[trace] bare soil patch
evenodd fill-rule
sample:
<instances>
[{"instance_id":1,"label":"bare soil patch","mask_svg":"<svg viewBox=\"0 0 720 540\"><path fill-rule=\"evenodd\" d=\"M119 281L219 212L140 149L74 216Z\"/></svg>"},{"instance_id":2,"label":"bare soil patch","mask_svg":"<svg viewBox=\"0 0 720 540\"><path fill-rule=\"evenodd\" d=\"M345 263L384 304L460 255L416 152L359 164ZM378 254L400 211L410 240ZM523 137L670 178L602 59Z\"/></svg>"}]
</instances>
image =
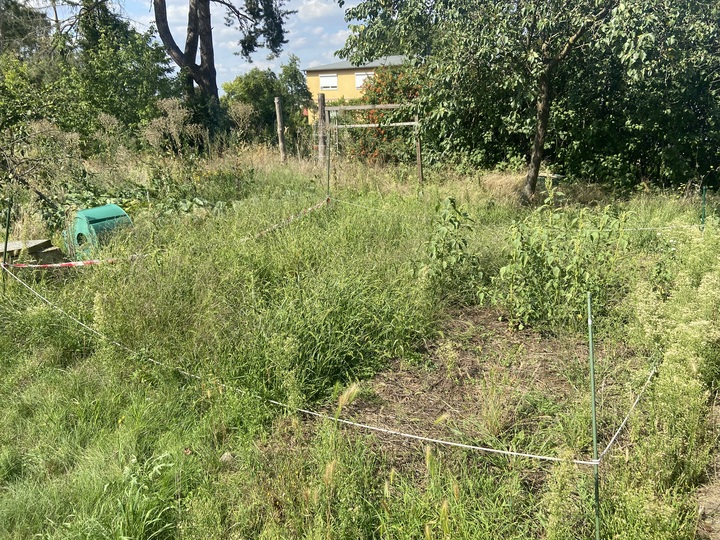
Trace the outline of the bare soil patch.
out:
<instances>
[{"instance_id":1,"label":"bare soil patch","mask_svg":"<svg viewBox=\"0 0 720 540\"><path fill-rule=\"evenodd\" d=\"M452 312L443 327L442 338L429 346L426 364L412 364L398 360L392 362L388 369L364 384L360 396L343 410L341 417L419 436L498 448L503 448L521 432L531 433L556 421L554 415L577 400L578 387L586 384L588 348L582 337L559 337L545 336L533 329L511 330L502 314L494 310L471 308ZM422 458L417 441L388 436L378 437L376 443L397 469L405 469ZM624 354L628 351L607 351L601 346L597 355L600 359L606 354Z\"/></svg>"}]
</instances>

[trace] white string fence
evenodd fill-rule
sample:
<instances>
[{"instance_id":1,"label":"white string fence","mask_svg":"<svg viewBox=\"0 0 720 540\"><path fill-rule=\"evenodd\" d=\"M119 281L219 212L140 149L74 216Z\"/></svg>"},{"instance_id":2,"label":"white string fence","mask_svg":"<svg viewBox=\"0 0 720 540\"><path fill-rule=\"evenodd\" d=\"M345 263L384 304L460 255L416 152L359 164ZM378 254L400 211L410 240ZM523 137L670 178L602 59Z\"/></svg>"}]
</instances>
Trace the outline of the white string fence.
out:
<instances>
[{"instance_id":1,"label":"white string fence","mask_svg":"<svg viewBox=\"0 0 720 540\"><path fill-rule=\"evenodd\" d=\"M645 382L626 415L597 460L570 459L499 449L444 440L412 434L379 426L360 423L297 407L251 393L246 389L221 383L219 386L290 411L360 429L407 439L493 454L552 462L570 462L577 465L588 466L599 465L620 437L634 411L645 393L658 369L656 363L650 371ZM35 290L28 284L13 273L6 266L0 265L0 269L6 272L17 282L46 304L98 338L132 355L138 355L138 352L115 340L111 339L66 311ZM346 201L331 196L315 204L256 234L242 239L242 241L256 240L289 224L330 203L331 201L372 211L396 215L396 213L382 208ZM145 355L140 356L147 361L157 366L174 371L190 379L202 382L209 383L206 378L177 366L162 362ZM618 231L663 231L696 228L695 224L685 226L628 228L623 228Z\"/></svg>"},{"instance_id":2,"label":"white string fence","mask_svg":"<svg viewBox=\"0 0 720 540\"><path fill-rule=\"evenodd\" d=\"M234 391L257 400L265 402L292 412L299 413L320 419L365 430L397 437L451 447L455 447L485 453L550 462L568 462L582 466L593 466L601 464L599 460L567 459L551 456L493 448L456 442L412 434L379 426L365 424L290 405L279 401L263 397L251 392L246 389L222 383L213 383L207 378L179 367L143 355L121 343L106 336L48 299L6 268L2 267L14 280L43 302L100 339L132 355L136 355L153 364L176 372L190 379L209 384L216 384L224 389Z\"/></svg>"}]
</instances>

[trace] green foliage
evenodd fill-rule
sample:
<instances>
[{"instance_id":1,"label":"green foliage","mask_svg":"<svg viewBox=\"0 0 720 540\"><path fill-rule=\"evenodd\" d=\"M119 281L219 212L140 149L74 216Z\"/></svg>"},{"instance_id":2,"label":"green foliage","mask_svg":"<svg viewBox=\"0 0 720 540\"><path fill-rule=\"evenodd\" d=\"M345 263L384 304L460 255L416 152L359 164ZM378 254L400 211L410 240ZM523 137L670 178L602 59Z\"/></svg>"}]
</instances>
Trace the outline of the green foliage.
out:
<instances>
[{"instance_id":1,"label":"green foliage","mask_svg":"<svg viewBox=\"0 0 720 540\"><path fill-rule=\"evenodd\" d=\"M0 129L11 127L21 132L33 121L46 120L65 131L79 133L85 155L99 151L94 135L101 126L101 115L113 117L125 130L136 134L140 127L159 114L158 100L177 94L178 90L163 49L154 42L152 30L142 34L133 29L129 23L110 11L105 2L84 7L80 12L76 35L55 36L62 44L63 55L46 51L36 51L33 56L21 62L8 52L0 56Z\"/></svg>"},{"instance_id":2,"label":"green foliage","mask_svg":"<svg viewBox=\"0 0 720 540\"><path fill-rule=\"evenodd\" d=\"M70 71L68 82L70 92L75 94L81 109L89 115L87 126L81 123L82 119L76 117L77 126L68 122L67 126L88 135L97 127L99 114L104 113L114 117L129 129L136 129L158 115L158 100L176 95L177 91L164 51L154 43L152 33L141 34L129 29L126 35L119 36L112 33L101 33L94 47L83 51L82 63Z\"/></svg>"},{"instance_id":3,"label":"green foliage","mask_svg":"<svg viewBox=\"0 0 720 540\"><path fill-rule=\"evenodd\" d=\"M473 233L472 220L467 212L459 208L454 198L447 198L436 206L433 235L427 244L428 262L421 266L418 273L422 278L427 279L432 290L441 296L450 296L460 300L470 301L476 298L478 285L483 276L478 267L479 259L468 251L468 238Z\"/></svg>"},{"instance_id":4,"label":"green foliage","mask_svg":"<svg viewBox=\"0 0 720 540\"><path fill-rule=\"evenodd\" d=\"M20 61L10 53L2 53L0 57L0 130L4 135L8 135L8 130L12 128L14 136L23 131L30 122L42 119L55 119L63 112L62 96L58 95L58 89L56 85L47 83L35 77L28 63Z\"/></svg>"},{"instance_id":5,"label":"green foliage","mask_svg":"<svg viewBox=\"0 0 720 540\"><path fill-rule=\"evenodd\" d=\"M71 103L59 124L67 130L76 131L89 138L99 127L98 117L102 113L112 116L128 129L134 130L159 115L158 100L179 94L169 61L162 47L155 42L152 29L142 34L138 32L126 21L111 11L105 2L87 4L80 11L77 36L78 47L74 54L68 56L64 75L60 82ZM88 143L89 151L95 150L92 143Z\"/></svg>"},{"instance_id":6,"label":"green foliage","mask_svg":"<svg viewBox=\"0 0 720 540\"><path fill-rule=\"evenodd\" d=\"M498 287L496 300L509 310L513 319L522 325L533 323L559 328L564 325L579 326L586 312L586 293L592 293L596 315L607 313L610 307L621 299L623 292L621 267L628 245L628 240L621 228L627 219L608 206L598 213L585 208L578 211L556 206L559 193L550 185L545 204L523 221L511 228L510 263L501 268L496 283Z\"/></svg>"},{"instance_id":7,"label":"green foliage","mask_svg":"<svg viewBox=\"0 0 720 540\"><path fill-rule=\"evenodd\" d=\"M698 205L671 197L642 196L617 204L628 213L558 206L559 195L551 189L546 206L533 213L494 201L470 182L425 185L425 197L412 196L402 179L378 181L381 168L351 170L352 187L335 186L339 201L258 239L253 234L325 198L324 186L311 177L261 163L258 150L221 162L167 155L146 168L149 204L134 208L134 229L121 232L99 255L123 259L142 252L146 257L83 272L23 275L41 293L111 340L89 333L11 280L0 308L0 403L0 536L10 538L262 538L589 538L594 524L592 469L432 446L427 448L292 414L264 402L264 396L350 418L469 443L570 458L590 456L591 441L584 338L574 334L564 339L497 326L494 312L470 308L439 333L438 319L449 314L428 281L435 271L445 299L465 290L464 273L496 274L510 219L529 213L516 230L524 232L516 261L527 255L528 265L515 267L517 284L534 268L553 276L547 254L590 272L590 284L605 283L610 294L596 350L600 440L607 443L634 401L652 363L660 359L659 370L601 467L603 537L652 540L693 537L698 519L695 488L703 481L714 447L707 423L708 399L718 387L720 290L717 223L710 216L703 234L696 226ZM464 408L428 422L423 409L394 417L385 396L412 400L456 408L451 391L463 392L476 415ZM140 197L140 188L116 171L94 171L87 182ZM221 213L196 206L190 213L166 209L194 195L204 201L230 202ZM585 283L561 272L542 307L549 310L558 286L585 288ZM508 281L483 282L486 292L507 293ZM418 280L411 270L424 259L429 278ZM389 365L393 368L375 381L363 380ZM166 366L177 366L202 377L200 381ZM662 230L634 232L634 222ZM402 385L401 393L387 395L382 387ZM419 386L403 386L416 374ZM378 406L377 422L367 407Z\"/></svg>"},{"instance_id":8,"label":"green foliage","mask_svg":"<svg viewBox=\"0 0 720 540\"><path fill-rule=\"evenodd\" d=\"M14 55L26 58L35 52L48 37L50 30L50 23L46 14L42 11L26 5L16 0L1 0L0 5L0 55L10 50Z\"/></svg>"},{"instance_id":9,"label":"green foliage","mask_svg":"<svg viewBox=\"0 0 720 540\"><path fill-rule=\"evenodd\" d=\"M264 70L254 68L246 74L238 76L234 81L224 84L225 95L224 99L228 102L236 101L252 105L253 109L252 128L250 140L268 141L277 135L274 131L275 121L275 110L274 97L281 95L281 88L276 74L269 69Z\"/></svg>"},{"instance_id":10,"label":"green foliage","mask_svg":"<svg viewBox=\"0 0 720 540\"><path fill-rule=\"evenodd\" d=\"M492 474L482 466L477 467L463 462L462 457L454 458L427 445L425 449L425 466L418 476L423 480L391 471L386 478L380 506L380 530L384 538L400 539L423 538L455 539L489 539L498 537L516 539L532 537L539 533L534 519L524 519L534 502L532 494L523 489L518 472L511 469L501 469Z\"/></svg>"},{"instance_id":11,"label":"green foliage","mask_svg":"<svg viewBox=\"0 0 720 540\"><path fill-rule=\"evenodd\" d=\"M583 48L561 78L553 121L556 132L549 143L549 155L568 173L578 177L596 179L623 187L632 186L640 182L674 187L691 182L716 181L715 118L718 104L711 74L717 69L720 56L712 52L717 38L717 4L698 0L682 7L670 2L634 2L620 3L601 39L589 47Z\"/></svg>"},{"instance_id":12,"label":"green foliage","mask_svg":"<svg viewBox=\"0 0 720 540\"><path fill-rule=\"evenodd\" d=\"M381 125L387 123L412 121L414 115L410 108L404 108L400 110L371 110L347 111L340 114L338 118L338 124L380 124L380 127L342 130L338 135L342 149L342 154L371 163L383 163L410 162L416 160L416 137L414 128L397 126L393 127ZM386 66L375 69L373 76L366 79L363 85L363 97L356 104L409 104L418 94L418 82L413 78L412 71L401 66Z\"/></svg>"},{"instance_id":13,"label":"green foliage","mask_svg":"<svg viewBox=\"0 0 720 540\"><path fill-rule=\"evenodd\" d=\"M312 96L307 87L304 76L299 67L299 60L297 56L291 55L288 63L281 66L281 71L279 76L269 69L265 70L254 68L247 73L224 85L225 95L222 99L224 104L231 108L231 115L241 140L259 142L277 142L275 97L281 97L283 119L286 130L286 140L290 148L298 149L307 143L307 117L302 113L312 106ZM244 104L247 108L242 114L236 104Z\"/></svg>"},{"instance_id":14,"label":"green foliage","mask_svg":"<svg viewBox=\"0 0 720 540\"><path fill-rule=\"evenodd\" d=\"M665 186L716 180L718 163L715 120L719 103L714 86L720 58L717 49L717 2L697 0L680 5L671 1L584 2L546 3L529 2L471 2L455 6L428 6L417 0L392 5L378 0L366 0L350 8L347 15L352 31L340 55L361 62L386 54L406 53L413 65L410 76L419 83L415 102L423 120L422 135L426 158L475 168L527 164L531 142L538 125L537 106L541 93L540 74L545 73L549 82L550 115L543 156L553 169L571 176L627 188L641 183Z\"/></svg>"}]
</instances>

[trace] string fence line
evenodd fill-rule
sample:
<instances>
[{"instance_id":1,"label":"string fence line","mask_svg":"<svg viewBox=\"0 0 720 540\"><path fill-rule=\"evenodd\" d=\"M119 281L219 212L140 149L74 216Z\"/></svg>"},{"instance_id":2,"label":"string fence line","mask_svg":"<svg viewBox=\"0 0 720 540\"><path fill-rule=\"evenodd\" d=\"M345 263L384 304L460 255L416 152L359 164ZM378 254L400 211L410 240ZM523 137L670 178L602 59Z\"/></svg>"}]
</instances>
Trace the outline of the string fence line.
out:
<instances>
[{"instance_id":1,"label":"string fence line","mask_svg":"<svg viewBox=\"0 0 720 540\"><path fill-rule=\"evenodd\" d=\"M100 265L101 264L114 264L122 262L131 262L148 256L143 254L138 254L125 259L114 258L104 259L93 259L81 261L74 261L58 263L37 264L23 263L4 263L0 262L0 266L4 269L10 268L19 269L46 269L75 268ZM330 203L330 198L326 198L316 204L288 217L280 222L276 223L254 235L245 237L238 241L245 242L258 239L279 229L292 223L293 222Z\"/></svg>"},{"instance_id":2,"label":"string fence line","mask_svg":"<svg viewBox=\"0 0 720 540\"><path fill-rule=\"evenodd\" d=\"M38 264L18 263L0 263L0 266L3 266L7 268L24 269L44 269L67 268L71 268L97 265L104 264L115 264L121 262L131 262L145 257L148 255L134 255L125 259L114 258L106 259L93 259L81 261L75 261L59 263Z\"/></svg>"},{"instance_id":3,"label":"string fence line","mask_svg":"<svg viewBox=\"0 0 720 540\"><path fill-rule=\"evenodd\" d=\"M239 240L239 242L246 242L259 239L260 238L292 223L297 220L302 218L314 211L329 204L331 200L330 196L310 207L306 208L295 214L291 215L283 220L270 226L254 235L245 237Z\"/></svg>"},{"instance_id":4,"label":"string fence line","mask_svg":"<svg viewBox=\"0 0 720 540\"><path fill-rule=\"evenodd\" d=\"M347 201L339 199L333 196L331 199L333 202L337 202L342 204L364 209L386 214L389 215L399 215L395 212L378 207L375 207Z\"/></svg>"},{"instance_id":5,"label":"string fence line","mask_svg":"<svg viewBox=\"0 0 720 540\"><path fill-rule=\"evenodd\" d=\"M697 225L676 225L678 226L656 227L636 227L620 228L616 231L621 232L631 232L654 231L663 231L682 230L698 228L701 226ZM583 231L588 232L608 232L608 229L582 229Z\"/></svg>"},{"instance_id":6,"label":"string fence line","mask_svg":"<svg viewBox=\"0 0 720 540\"><path fill-rule=\"evenodd\" d=\"M628 422L630 417L642 398L658 368L659 364L656 362L652 367L644 384L627 414L605 448L599 455L598 460L601 461L615 443Z\"/></svg>"},{"instance_id":7,"label":"string fence line","mask_svg":"<svg viewBox=\"0 0 720 540\"><path fill-rule=\"evenodd\" d=\"M238 242L246 242L259 239L302 218L328 204L332 201L342 204L390 215L397 216L397 212L378 207L360 204L332 197L327 197L311 207L306 208L295 214L291 215L283 220L268 227L253 235L242 238ZM113 258L105 259L93 259L82 261L74 261L58 263L39 264L21 263L0 263L0 267L6 268L29 269L47 269L74 268L92 266L103 264L114 264L127 261L131 262L140 258L146 257L146 255L140 254L124 259ZM687 225L683 226L661 227L621 228L617 232L662 231L693 229L695 225ZM588 232L604 232L600 229L584 229Z\"/></svg>"},{"instance_id":8,"label":"string fence line","mask_svg":"<svg viewBox=\"0 0 720 540\"><path fill-rule=\"evenodd\" d=\"M657 363L650 371L644 384L624 419L597 460L566 459L550 456L504 450L455 442L407 433L383 427L360 423L297 407L251 393L245 389L220 382L219 386L294 412L366 430L409 439L452 447L457 447L487 453L554 462L571 462L578 465L589 466L599 465L618 439L643 396L658 368ZM52 302L10 271L10 268L58 268L91 266L99 264L119 262L120 259L95 260L48 264L0 263L0 269L6 271L10 276L42 301L95 336L132 355L138 355L138 352L117 341L109 338ZM333 201L343 204L390 215L398 214L378 207L365 205L332 197L327 197L316 204L288 217L280 222L276 223L254 235L243 238L241 242L255 240L286 226ZM175 371L188 378L203 382L208 382L199 375L174 365L165 363L148 356L142 357L154 365ZM633 231L663 231L696 228L695 224L686 226L623 228L618 232ZM135 255L128 259L133 260L144 257L144 255ZM12 311L21 312L15 307Z\"/></svg>"},{"instance_id":9,"label":"string fence line","mask_svg":"<svg viewBox=\"0 0 720 540\"><path fill-rule=\"evenodd\" d=\"M699 227L699 225L676 225L678 226L658 227L631 227L618 229L618 232L631 232L654 231L664 231L681 230L694 229ZM398 215L394 212L381 208L357 203L339 199L333 196L331 200L342 204L352 206L382 213ZM586 232L607 232L607 229L581 229ZM497 227L498 229L506 227Z\"/></svg>"},{"instance_id":10,"label":"string fence line","mask_svg":"<svg viewBox=\"0 0 720 540\"><path fill-rule=\"evenodd\" d=\"M491 454L553 462L568 462L583 466L594 466L600 464L600 459L596 460L566 459L553 456L549 456L498 449L461 443L406 433L378 426L360 423L297 407L255 394L246 389L222 383L212 383L225 389L234 391L257 400L265 402L290 411L341 424L366 430L418 441L432 443L450 447L456 447ZM2 267L11 277L43 302L97 337L132 355L140 354L136 351L119 342L108 337L72 315L34 289L13 273L9 269ZM210 384L211 382L197 374L188 371L180 367L165 363L145 355L141 355L143 359L155 365L174 371L191 379Z\"/></svg>"}]
</instances>

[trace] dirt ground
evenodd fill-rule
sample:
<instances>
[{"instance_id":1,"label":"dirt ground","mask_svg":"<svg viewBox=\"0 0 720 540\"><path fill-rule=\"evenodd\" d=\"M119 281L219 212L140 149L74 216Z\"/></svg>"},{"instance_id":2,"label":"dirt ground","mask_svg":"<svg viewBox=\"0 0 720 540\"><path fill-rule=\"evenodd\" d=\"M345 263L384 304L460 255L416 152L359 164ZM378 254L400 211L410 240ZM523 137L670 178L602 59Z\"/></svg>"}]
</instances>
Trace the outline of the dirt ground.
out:
<instances>
[{"instance_id":1,"label":"dirt ground","mask_svg":"<svg viewBox=\"0 0 720 540\"><path fill-rule=\"evenodd\" d=\"M501 448L520 431L532 432L543 424L556 421L552 416L577 397L578 387L584 388L587 383L588 348L584 338L548 337L530 329L518 330L510 329L506 319L496 311L484 309L468 309L450 314L444 326L441 338L429 346L425 363L411 363L395 360L388 369L362 384L358 398L344 408L340 416L359 422L416 435L462 443ZM399 470L409 468L418 456L418 441L383 435L376 439L384 454L391 457L392 465ZM603 358L601 346L597 358Z\"/></svg>"}]
</instances>

